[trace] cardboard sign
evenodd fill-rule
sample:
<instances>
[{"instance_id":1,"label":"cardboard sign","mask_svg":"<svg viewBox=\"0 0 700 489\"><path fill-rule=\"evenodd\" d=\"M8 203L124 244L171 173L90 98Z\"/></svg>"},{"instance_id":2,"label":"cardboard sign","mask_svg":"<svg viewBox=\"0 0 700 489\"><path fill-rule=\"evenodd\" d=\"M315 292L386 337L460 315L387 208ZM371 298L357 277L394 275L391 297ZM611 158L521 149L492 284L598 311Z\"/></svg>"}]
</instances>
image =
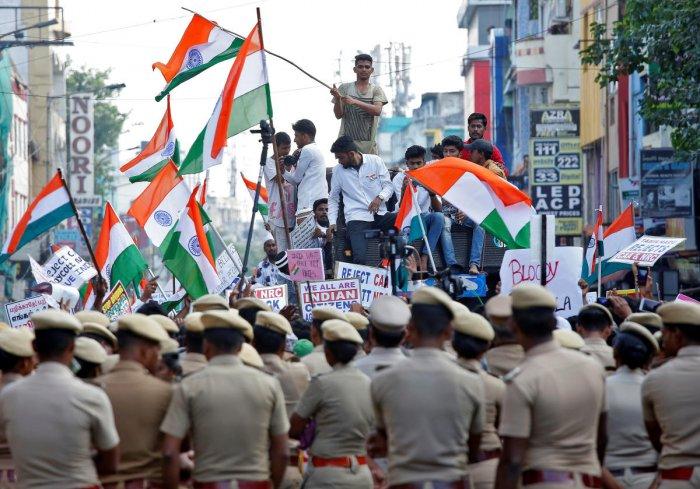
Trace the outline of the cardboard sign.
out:
<instances>
[{"instance_id":1,"label":"cardboard sign","mask_svg":"<svg viewBox=\"0 0 700 489\"><path fill-rule=\"evenodd\" d=\"M114 287L105 298L102 305L102 312L112 321L118 320L117 319L122 316L131 313L131 309L127 293L124 287L119 280Z\"/></svg>"},{"instance_id":2,"label":"cardboard sign","mask_svg":"<svg viewBox=\"0 0 700 489\"><path fill-rule=\"evenodd\" d=\"M556 314L565 318L578 314L579 309L583 306L582 293L578 283L583 258L581 247L556 247L553 254L547 257L546 270L546 287L557 299L557 307ZM501 294L508 295L514 286L528 282L540 284L541 264L537 261L530 261L530 249L521 249L517 250L507 250L504 256L500 270L501 286Z\"/></svg>"},{"instance_id":3,"label":"cardboard sign","mask_svg":"<svg viewBox=\"0 0 700 489\"><path fill-rule=\"evenodd\" d=\"M343 262L335 262L334 278L341 279L356 278L360 281L361 295L361 302L364 307L370 307L375 298L382 295L391 295L391 284L390 271L386 269L366 266Z\"/></svg>"},{"instance_id":4,"label":"cardboard sign","mask_svg":"<svg viewBox=\"0 0 700 489\"><path fill-rule=\"evenodd\" d=\"M700 304L700 301L698 301L694 299L693 298L681 293L679 293L676 298L675 300L677 301L694 303L696 304Z\"/></svg>"},{"instance_id":5,"label":"cardboard sign","mask_svg":"<svg viewBox=\"0 0 700 489\"><path fill-rule=\"evenodd\" d=\"M666 253L685 241L685 238L676 238L649 236L645 235L613 256L609 261L614 262L632 264L637 263L638 266L645 267L651 267Z\"/></svg>"},{"instance_id":6,"label":"cardboard sign","mask_svg":"<svg viewBox=\"0 0 700 489\"><path fill-rule=\"evenodd\" d=\"M62 246L43 266L44 270L51 282L78 288L97 274L97 272L91 264L87 262L75 251L67 246Z\"/></svg>"},{"instance_id":7,"label":"cardboard sign","mask_svg":"<svg viewBox=\"0 0 700 489\"><path fill-rule=\"evenodd\" d=\"M230 255L225 250L217 257L216 262L217 271L220 281L215 289L214 293L218 294L230 287L233 282L239 275L242 267L242 263L239 255L233 244L229 244L228 249L234 259L232 262Z\"/></svg>"},{"instance_id":8,"label":"cardboard sign","mask_svg":"<svg viewBox=\"0 0 700 489\"><path fill-rule=\"evenodd\" d=\"M309 249L295 249L287 250L288 265L291 280L295 282L314 281L319 281L325 279L323 260L321 248L311 248Z\"/></svg>"},{"instance_id":9,"label":"cardboard sign","mask_svg":"<svg viewBox=\"0 0 700 489\"><path fill-rule=\"evenodd\" d=\"M314 248L316 244L313 238L313 233L316 228L316 224L314 216L310 215L294 228L290 233L290 237L293 249L301 249Z\"/></svg>"},{"instance_id":10,"label":"cardboard sign","mask_svg":"<svg viewBox=\"0 0 700 489\"><path fill-rule=\"evenodd\" d=\"M288 304L288 293L287 284L282 284L280 285L256 288L252 289L255 297L262 300L268 304L274 312L278 312Z\"/></svg>"},{"instance_id":11,"label":"cardboard sign","mask_svg":"<svg viewBox=\"0 0 700 489\"><path fill-rule=\"evenodd\" d=\"M12 328L27 327L34 327L30 318L31 315L40 311L45 310L50 308L43 296L38 296L24 299L19 301L11 302L5 304L5 308L9 323Z\"/></svg>"},{"instance_id":12,"label":"cardboard sign","mask_svg":"<svg viewBox=\"0 0 700 489\"><path fill-rule=\"evenodd\" d=\"M361 299L361 293L359 279L341 279L316 282L302 282L298 284L299 306L304 320L309 321L312 319L311 312L312 308L322 306L333 307L345 312L349 311L352 303L360 303Z\"/></svg>"}]
</instances>

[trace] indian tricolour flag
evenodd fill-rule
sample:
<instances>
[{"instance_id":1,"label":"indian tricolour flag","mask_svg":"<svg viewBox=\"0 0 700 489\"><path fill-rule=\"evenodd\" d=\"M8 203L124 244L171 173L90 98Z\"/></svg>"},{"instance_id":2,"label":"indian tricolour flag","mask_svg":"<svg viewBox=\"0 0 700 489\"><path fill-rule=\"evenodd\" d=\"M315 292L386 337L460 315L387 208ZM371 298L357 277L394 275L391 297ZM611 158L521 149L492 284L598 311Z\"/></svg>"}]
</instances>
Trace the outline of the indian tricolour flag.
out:
<instances>
[{"instance_id":1,"label":"indian tricolour flag","mask_svg":"<svg viewBox=\"0 0 700 489\"><path fill-rule=\"evenodd\" d=\"M156 97L156 101L159 101L178 85L190 79L205 70L225 60L235 57L243 44L244 39L222 29L217 24L195 13L167 64L157 62L152 65L153 69L159 69L166 81L166 87Z\"/></svg>"},{"instance_id":2,"label":"indian tricolour flag","mask_svg":"<svg viewBox=\"0 0 700 489\"><path fill-rule=\"evenodd\" d=\"M603 253L601 253L602 258L596 261L602 264L601 273L601 282L607 282L616 279L631 269L631 265L622 263L610 262L609 259L636 240L636 236L634 224L634 209L632 203L603 231ZM581 276L590 284L597 282L597 265L586 270L586 259L584 259L584 268Z\"/></svg>"},{"instance_id":3,"label":"indian tricolour flag","mask_svg":"<svg viewBox=\"0 0 700 489\"><path fill-rule=\"evenodd\" d=\"M125 286L130 283L137 285L142 277L143 272L148 266L124 225L108 201L105 205L104 216L101 226L99 237L94 251L96 261L102 276L107 282L109 288L119 281ZM94 294L92 290L92 284L88 282L84 305L84 309L90 309L94 301Z\"/></svg>"},{"instance_id":4,"label":"indian tricolour flag","mask_svg":"<svg viewBox=\"0 0 700 489\"><path fill-rule=\"evenodd\" d=\"M603 225L602 226L603 217L602 206L596 210L595 221L593 232L589 239L586 250L585 251L583 264L582 277L588 277L594 275L596 272L596 264L600 257L604 256Z\"/></svg>"},{"instance_id":5,"label":"indian tricolour flag","mask_svg":"<svg viewBox=\"0 0 700 489\"><path fill-rule=\"evenodd\" d=\"M57 173L41 191L27 209L15 227L10 233L0 252L0 264L5 261L23 246L66 219L75 215L68 192L64 184L60 173Z\"/></svg>"},{"instance_id":6,"label":"indian tricolour flag","mask_svg":"<svg viewBox=\"0 0 700 489\"><path fill-rule=\"evenodd\" d=\"M261 185L260 188L257 210L265 220L269 213L269 196L266 188ZM257 184L245 178L241 171L241 177L251 198L254 203L256 188Z\"/></svg>"},{"instance_id":7,"label":"indian tricolour flag","mask_svg":"<svg viewBox=\"0 0 700 489\"><path fill-rule=\"evenodd\" d=\"M181 214L177 223L163 245L163 263L173 274L182 285L192 299L196 299L207 293L214 293L219 281L211 243L204 227L208 219L197 201L198 186L194 188L190 196L186 207Z\"/></svg>"},{"instance_id":8,"label":"indian tricolour flag","mask_svg":"<svg viewBox=\"0 0 700 489\"><path fill-rule=\"evenodd\" d=\"M407 175L447 200L464 213L478 225L506 244L509 249L528 248L530 237L529 224L531 215L535 214L529 197L512 184L482 166L454 157L447 157L415 170L408 171Z\"/></svg>"},{"instance_id":9,"label":"indian tricolour flag","mask_svg":"<svg viewBox=\"0 0 700 489\"><path fill-rule=\"evenodd\" d=\"M160 247L163 241L175 224L181 212L188 200L190 192L183 178L177 174L178 170L173 162L169 161L161 170L147 187L133 202L128 212L139 224L144 230L154 245Z\"/></svg>"},{"instance_id":10,"label":"indian tricolour flag","mask_svg":"<svg viewBox=\"0 0 700 489\"><path fill-rule=\"evenodd\" d=\"M167 163L171 158L175 164L179 164L179 146L175 135L174 126L172 121L170 105L170 96L167 101L166 111L155 133L144 149L132 160L120 167L120 171L126 175L132 183L142 181L152 181L158 173Z\"/></svg>"},{"instance_id":11,"label":"indian tricolour flag","mask_svg":"<svg viewBox=\"0 0 700 489\"><path fill-rule=\"evenodd\" d=\"M422 232L420 222L420 210L417 206L417 201L414 197L415 190L411 181L406 186L403 193L400 205L395 222L395 226L400 232L407 233L409 242L418 239L422 236Z\"/></svg>"},{"instance_id":12,"label":"indian tricolour flag","mask_svg":"<svg viewBox=\"0 0 700 489\"><path fill-rule=\"evenodd\" d=\"M265 57L259 25L256 24L241 48L228 75L225 85L207 124L197 137L180 167L180 174L189 174L198 173L221 163L223 151L228 138L237 134L272 117L272 112Z\"/></svg>"}]
</instances>

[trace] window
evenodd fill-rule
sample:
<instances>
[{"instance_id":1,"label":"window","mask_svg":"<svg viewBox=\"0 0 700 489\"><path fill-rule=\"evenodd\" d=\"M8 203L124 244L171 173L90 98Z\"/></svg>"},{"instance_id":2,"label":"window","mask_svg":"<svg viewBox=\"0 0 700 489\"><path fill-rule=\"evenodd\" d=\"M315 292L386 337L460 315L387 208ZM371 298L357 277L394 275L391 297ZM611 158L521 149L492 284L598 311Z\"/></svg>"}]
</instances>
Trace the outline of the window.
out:
<instances>
[{"instance_id":1,"label":"window","mask_svg":"<svg viewBox=\"0 0 700 489\"><path fill-rule=\"evenodd\" d=\"M537 0L528 0L529 2L529 19L532 20L538 20L539 18L539 4L538 6L539 1Z\"/></svg>"},{"instance_id":2,"label":"window","mask_svg":"<svg viewBox=\"0 0 700 489\"><path fill-rule=\"evenodd\" d=\"M619 193L618 174L616 170L609 173L608 189L607 194L607 220L610 221L620 214L621 210L620 205Z\"/></svg>"}]
</instances>

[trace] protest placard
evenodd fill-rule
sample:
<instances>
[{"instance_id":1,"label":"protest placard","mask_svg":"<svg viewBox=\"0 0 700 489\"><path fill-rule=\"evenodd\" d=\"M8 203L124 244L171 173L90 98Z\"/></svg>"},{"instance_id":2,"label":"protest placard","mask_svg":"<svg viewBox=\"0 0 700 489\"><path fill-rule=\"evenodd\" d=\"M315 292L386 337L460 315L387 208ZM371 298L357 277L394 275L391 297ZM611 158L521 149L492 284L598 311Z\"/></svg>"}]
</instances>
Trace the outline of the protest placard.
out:
<instances>
[{"instance_id":1,"label":"protest placard","mask_svg":"<svg viewBox=\"0 0 700 489\"><path fill-rule=\"evenodd\" d=\"M75 251L67 246L63 246L43 265L43 269L52 282L64 285L78 288L97 274L97 272L91 264L87 262Z\"/></svg>"},{"instance_id":2,"label":"protest placard","mask_svg":"<svg viewBox=\"0 0 700 489\"><path fill-rule=\"evenodd\" d=\"M316 227L315 219L313 215L310 215L294 228L290 233L290 237L293 249L304 249L316 247L313 237L313 233Z\"/></svg>"},{"instance_id":3,"label":"protest placard","mask_svg":"<svg viewBox=\"0 0 700 489\"><path fill-rule=\"evenodd\" d=\"M679 293L675 299L676 301L687 302L691 303L700 304L700 301L698 301L694 299L693 298L681 293Z\"/></svg>"},{"instance_id":4,"label":"protest placard","mask_svg":"<svg viewBox=\"0 0 700 489\"><path fill-rule=\"evenodd\" d=\"M582 267L583 252L580 247L555 247L552 256L547 256L546 271L546 287L557 299L557 307L556 314L565 318L578 314L579 309L583 306L582 294L578 281ZM523 283L540 284L541 264L537 261L531 261L529 249L519 249L515 250L507 250L504 256L500 270L501 286L501 295L508 295L514 286Z\"/></svg>"},{"instance_id":5,"label":"protest placard","mask_svg":"<svg viewBox=\"0 0 700 489\"><path fill-rule=\"evenodd\" d=\"M364 307L370 307L375 298L382 295L391 295L391 288L390 271L386 269L353 264L345 262L335 262L334 278L341 279L356 278L360 281L361 295L361 302Z\"/></svg>"},{"instance_id":6,"label":"protest placard","mask_svg":"<svg viewBox=\"0 0 700 489\"><path fill-rule=\"evenodd\" d=\"M641 267L651 267L666 253L685 241L685 238L678 238L650 236L645 235L613 256L609 261L614 262L632 264L636 263Z\"/></svg>"},{"instance_id":7,"label":"protest placard","mask_svg":"<svg viewBox=\"0 0 700 489\"><path fill-rule=\"evenodd\" d=\"M273 286L254 288L252 291L255 297L267 303L274 312L278 312L288 304L288 291L287 284L282 284Z\"/></svg>"},{"instance_id":8,"label":"protest placard","mask_svg":"<svg viewBox=\"0 0 700 489\"><path fill-rule=\"evenodd\" d=\"M288 265L291 280L295 282L312 281L317 281L325 279L322 251L320 248L311 248L309 249L293 249L287 250Z\"/></svg>"},{"instance_id":9,"label":"protest placard","mask_svg":"<svg viewBox=\"0 0 700 489\"><path fill-rule=\"evenodd\" d=\"M43 296L37 296L13 302L6 303L5 308L9 323L12 328L17 328L25 326L29 327L33 327L30 317L34 313L51 308L50 307Z\"/></svg>"},{"instance_id":10,"label":"protest placard","mask_svg":"<svg viewBox=\"0 0 700 489\"><path fill-rule=\"evenodd\" d=\"M304 320L309 321L312 319L311 312L312 308L322 306L333 307L345 312L349 311L353 302L360 303L360 284L358 279L340 279L338 280L333 280L314 282L302 282L298 284L299 306Z\"/></svg>"},{"instance_id":11,"label":"protest placard","mask_svg":"<svg viewBox=\"0 0 700 489\"><path fill-rule=\"evenodd\" d=\"M472 275L466 274L460 274L458 275L453 275L453 279L455 280L459 290L456 291L458 298L463 298L484 297L488 291L485 274Z\"/></svg>"},{"instance_id":12,"label":"protest placard","mask_svg":"<svg viewBox=\"0 0 700 489\"><path fill-rule=\"evenodd\" d=\"M216 260L217 273L219 277L219 283L215 289L214 293L218 294L230 287L233 282L240 273L242 267L242 263L239 255L233 244L229 244L228 249L233 257L233 262L229 254L225 250L220 253Z\"/></svg>"},{"instance_id":13,"label":"protest placard","mask_svg":"<svg viewBox=\"0 0 700 489\"><path fill-rule=\"evenodd\" d=\"M102 305L102 311L112 322L122 316L131 313L131 309L128 296L124 287L119 280L116 284L105 298Z\"/></svg>"}]
</instances>

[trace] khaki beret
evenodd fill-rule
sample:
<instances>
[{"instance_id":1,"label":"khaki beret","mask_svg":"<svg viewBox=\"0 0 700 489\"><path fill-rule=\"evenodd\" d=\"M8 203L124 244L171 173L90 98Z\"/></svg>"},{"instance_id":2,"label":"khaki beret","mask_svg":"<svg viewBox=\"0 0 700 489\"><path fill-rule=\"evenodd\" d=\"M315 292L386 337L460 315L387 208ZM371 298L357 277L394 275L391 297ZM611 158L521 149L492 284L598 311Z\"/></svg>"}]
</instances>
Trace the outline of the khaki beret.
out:
<instances>
[{"instance_id":1,"label":"khaki beret","mask_svg":"<svg viewBox=\"0 0 700 489\"><path fill-rule=\"evenodd\" d=\"M201 321L205 332L207 329L220 328L227 328L236 330L242 333L247 340L251 341L253 338L253 330L251 325L244 318L240 316L237 310L228 310L224 311L220 310L210 310L204 312L201 317Z\"/></svg>"},{"instance_id":2,"label":"khaki beret","mask_svg":"<svg viewBox=\"0 0 700 489\"><path fill-rule=\"evenodd\" d=\"M33 332L27 328L20 328L16 329L8 329L0 332L0 349L12 355L19 357L31 357L34 353L32 343L34 336Z\"/></svg>"},{"instance_id":3,"label":"khaki beret","mask_svg":"<svg viewBox=\"0 0 700 489\"><path fill-rule=\"evenodd\" d=\"M75 317L83 324L88 323L96 323L108 329L110 325L110 321L108 317L104 314L98 311L92 310L83 310L75 313Z\"/></svg>"},{"instance_id":4,"label":"khaki beret","mask_svg":"<svg viewBox=\"0 0 700 489\"><path fill-rule=\"evenodd\" d=\"M663 322L661 318L658 314L651 312L637 312L629 315L625 320L639 324L648 327L659 329L663 328Z\"/></svg>"},{"instance_id":5,"label":"khaki beret","mask_svg":"<svg viewBox=\"0 0 700 489\"><path fill-rule=\"evenodd\" d=\"M32 314L30 318L35 330L54 330L59 329L72 331L76 334L82 332L82 325L76 317L64 311L56 309L49 309Z\"/></svg>"},{"instance_id":6,"label":"khaki beret","mask_svg":"<svg viewBox=\"0 0 700 489\"><path fill-rule=\"evenodd\" d=\"M322 322L327 320L336 319L346 321L346 317L344 313L338 309L332 307L324 306L319 307L312 308L312 319L318 321Z\"/></svg>"},{"instance_id":7,"label":"khaki beret","mask_svg":"<svg viewBox=\"0 0 700 489\"><path fill-rule=\"evenodd\" d=\"M362 314L352 311L348 311L350 312L345 313L347 322L348 322L357 330L365 330L368 328L369 322L368 318Z\"/></svg>"},{"instance_id":8,"label":"khaki beret","mask_svg":"<svg viewBox=\"0 0 700 489\"><path fill-rule=\"evenodd\" d=\"M75 342L74 357L87 362L99 365L103 363L107 358L107 354L103 347L95 339L84 337L78 337Z\"/></svg>"},{"instance_id":9,"label":"khaki beret","mask_svg":"<svg viewBox=\"0 0 700 489\"><path fill-rule=\"evenodd\" d=\"M681 301L674 301L665 303L659 306L656 312L661 318L664 324L665 325L674 324L678 324L694 326L700 326L700 305L693 303Z\"/></svg>"},{"instance_id":10,"label":"khaki beret","mask_svg":"<svg viewBox=\"0 0 700 489\"><path fill-rule=\"evenodd\" d=\"M118 348L118 342L116 336L106 327L101 324L94 322L83 322L83 327L82 334L89 333L100 336L106 340L111 344L113 348Z\"/></svg>"},{"instance_id":11,"label":"khaki beret","mask_svg":"<svg viewBox=\"0 0 700 489\"><path fill-rule=\"evenodd\" d=\"M512 309L524 309L536 307L544 307L554 309L556 308L556 298L546 289L540 285L529 283L524 283L514 287L510 293Z\"/></svg>"},{"instance_id":12,"label":"khaki beret","mask_svg":"<svg viewBox=\"0 0 700 489\"><path fill-rule=\"evenodd\" d=\"M166 332L157 321L152 318L155 316L148 316L138 313L133 313L120 317L117 321L117 326L119 331L127 331L145 339L157 342L161 342L168 337Z\"/></svg>"},{"instance_id":13,"label":"khaki beret","mask_svg":"<svg viewBox=\"0 0 700 489\"><path fill-rule=\"evenodd\" d=\"M195 300L192 304L192 310L195 312L201 312L213 310L223 310L225 311L229 309L229 305L227 300L221 296L216 294L206 294Z\"/></svg>"},{"instance_id":14,"label":"khaki beret","mask_svg":"<svg viewBox=\"0 0 700 489\"><path fill-rule=\"evenodd\" d=\"M264 364L262 359L259 354L254 347L247 343L243 343L238 355L241 360L245 365L256 368L260 369L264 369Z\"/></svg>"},{"instance_id":15,"label":"khaki beret","mask_svg":"<svg viewBox=\"0 0 700 489\"><path fill-rule=\"evenodd\" d=\"M113 369L120 360L119 354L112 354L107 356L106 360L101 364L101 370L102 374L106 374L113 370Z\"/></svg>"},{"instance_id":16,"label":"khaki beret","mask_svg":"<svg viewBox=\"0 0 700 489\"><path fill-rule=\"evenodd\" d=\"M602 305L597 303L589 303L580 308L579 314L586 310L596 309L601 311L605 313L611 325L614 325L615 323L613 316L609 309Z\"/></svg>"},{"instance_id":17,"label":"khaki beret","mask_svg":"<svg viewBox=\"0 0 700 489\"><path fill-rule=\"evenodd\" d=\"M193 312L185 316L184 321L186 331L192 333L203 333L204 327L201 321L201 315L204 313L198 312Z\"/></svg>"},{"instance_id":18,"label":"khaki beret","mask_svg":"<svg viewBox=\"0 0 700 489\"><path fill-rule=\"evenodd\" d=\"M169 317L158 314L148 316L155 321L169 334L175 334L179 333L179 328L175 322Z\"/></svg>"},{"instance_id":19,"label":"khaki beret","mask_svg":"<svg viewBox=\"0 0 700 489\"><path fill-rule=\"evenodd\" d=\"M411 314L410 309L406 303L398 297L386 295L378 297L374 300L369 310L369 319L373 328L389 333L399 333L404 331L410 319Z\"/></svg>"},{"instance_id":20,"label":"khaki beret","mask_svg":"<svg viewBox=\"0 0 700 489\"><path fill-rule=\"evenodd\" d=\"M469 312L457 314L452 322L454 330L462 334L474 337L475 338L487 341L493 340L495 333L490 323L483 317L481 315Z\"/></svg>"},{"instance_id":21,"label":"khaki beret","mask_svg":"<svg viewBox=\"0 0 700 489\"><path fill-rule=\"evenodd\" d=\"M453 306L455 310L455 316L458 314L462 314L471 312L468 307L461 303L453 300Z\"/></svg>"},{"instance_id":22,"label":"khaki beret","mask_svg":"<svg viewBox=\"0 0 700 489\"><path fill-rule=\"evenodd\" d=\"M277 313L265 311L258 311L255 318L255 325L260 326L281 334L288 335L293 333L290 323L285 317Z\"/></svg>"},{"instance_id":23,"label":"khaki beret","mask_svg":"<svg viewBox=\"0 0 700 489\"><path fill-rule=\"evenodd\" d=\"M10 325L4 322L0 321L0 330L5 330L10 329Z\"/></svg>"},{"instance_id":24,"label":"khaki beret","mask_svg":"<svg viewBox=\"0 0 700 489\"><path fill-rule=\"evenodd\" d=\"M262 311L266 311L271 312L272 310L268 304L260 299L255 297L244 297L234 301L233 308L238 310L249 309L253 308Z\"/></svg>"},{"instance_id":25,"label":"khaki beret","mask_svg":"<svg viewBox=\"0 0 700 489\"><path fill-rule=\"evenodd\" d=\"M660 350L659 344L657 340L651 332L644 326L640 324L627 320L620 325L620 331L632 334L638 337L644 341L651 346L655 353L658 353Z\"/></svg>"},{"instance_id":26,"label":"khaki beret","mask_svg":"<svg viewBox=\"0 0 700 489\"><path fill-rule=\"evenodd\" d=\"M660 345L661 345L663 334L661 330L657 331L653 334L654 337Z\"/></svg>"},{"instance_id":27,"label":"khaki beret","mask_svg":"<svg viewBox=\"0 0 700 489\"><path fill-rule=\"evenodd\" d=\"M501 318L506 318L512 316L511 297L506 295L497 295L490 298L485 305L485 312L487 316Z\"/></svg>"},{"instance_id":28,"label":"khaki beret","mask_svg":"<svg viewBox=\"0 0 700 489\"><path fill-rule=\"evenodd\" d=\"M562 347L575 350L580 350L585 344L583 338L576 332L572 330L564 329L554 329L553 334L554 338Z\"/></svg>"},{"instance_id":29,"label":"khaki beret","mask_svg":"<svg viewBox=\"0 0 700 489\"><path fill-rule=\"evenodd\" d=\"M411 301L413 305L421 304L428 305L441 305L448 309L453 317L458 313L463 310L459 307L455 306L455 302L450 297L447 293L440 289L430 286L424 286L419 288L413 293Z\"/></svg>"},{"instance_id":30,"label":"khaki beret","mask_svg":"<svg viewBox=\"0 0 700 489\"><path fill-rule=\"evenodd\" d=\"M331 320L324 321L321 326L323 339L327 341L347 341L362 345L364 341L355 328L349 323L347 321L335 319L329 319Z\"/></svg>"},{"instance_id":31,"label":"khaki beret","mask_svg":"<svg viewBox=\"0 0 700 489\"><path fill-rule=\"evenodd\" d=\"M161 354L162 355L177 353L179 348L179 343L175 339L168 337L160 342Z\"/></svg>"}]
</instances>

